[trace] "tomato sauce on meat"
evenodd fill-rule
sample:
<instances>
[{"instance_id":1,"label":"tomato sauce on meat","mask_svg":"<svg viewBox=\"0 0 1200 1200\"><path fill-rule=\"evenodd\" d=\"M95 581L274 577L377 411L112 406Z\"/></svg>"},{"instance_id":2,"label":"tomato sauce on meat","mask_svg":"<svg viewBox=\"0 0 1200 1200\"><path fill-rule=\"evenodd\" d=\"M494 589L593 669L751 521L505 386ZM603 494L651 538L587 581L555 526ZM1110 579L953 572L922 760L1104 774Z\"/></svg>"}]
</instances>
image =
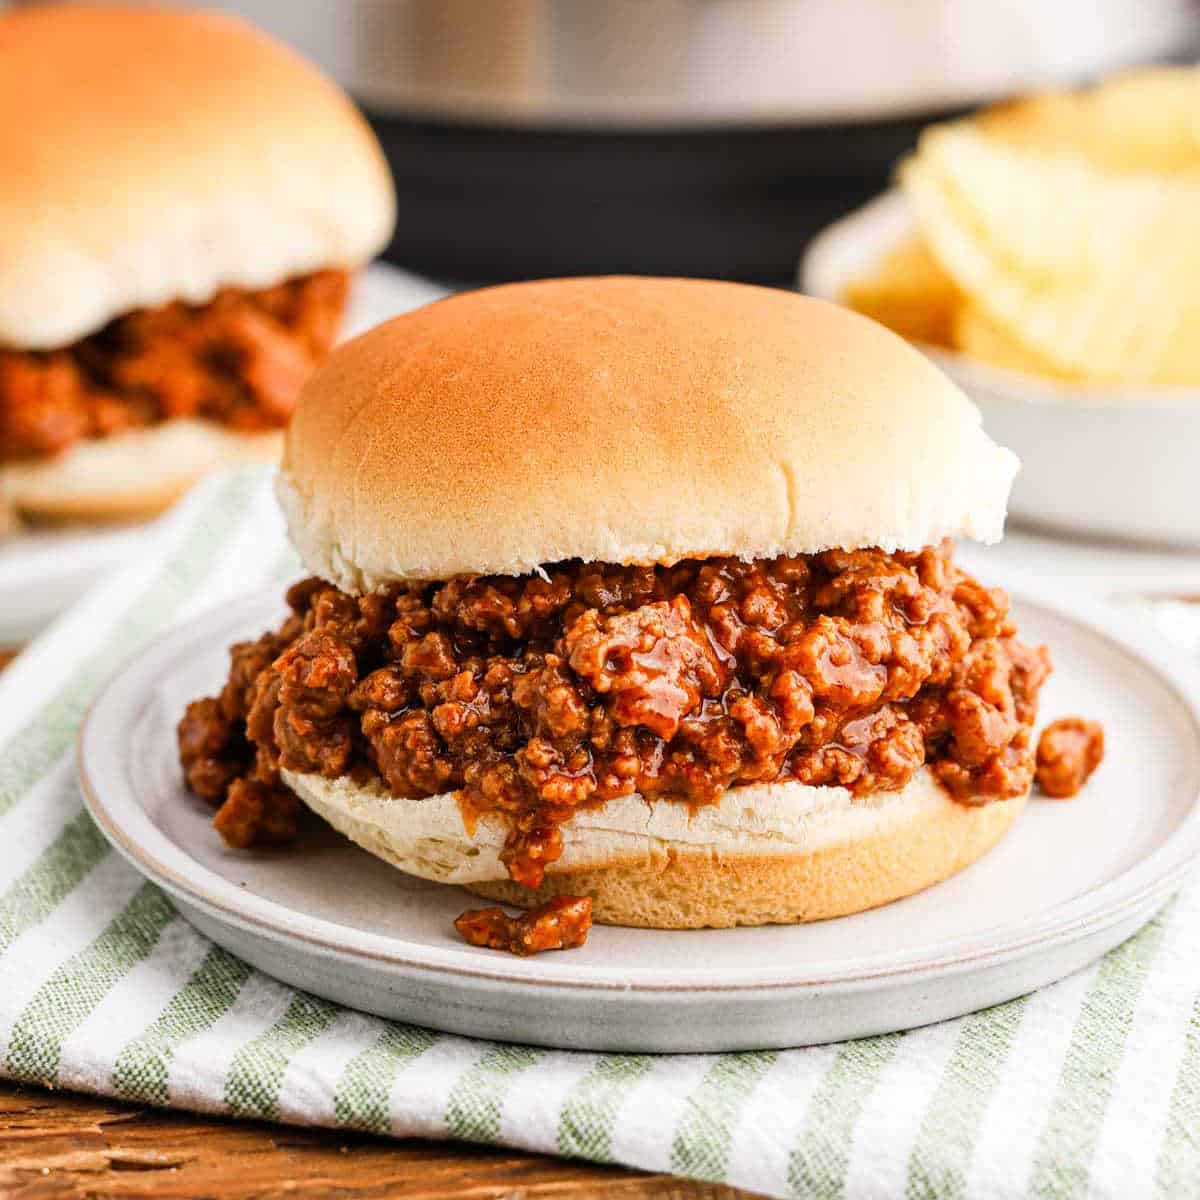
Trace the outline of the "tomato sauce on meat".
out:
<instances>
[{"instance_id":1,"label":"tomato sauce on meat","mask_svg":"<svg viewBox=\"0 0 1200 1200\"><path fill-rule=\"evenodd\" d=\"M500 812L510 830L502 858L512 879L534 888L561 852L561 827L575 812L635 792L653 801L710 804L738 783L792 780L815 786L843 786L858 796L902 788L923 764L961 803L978 804L1025 794L1036 769L1031 739L1039 689L1051 669L1048 654L1018 641L1003 590L985 588L958 568L946 543L910 553L856 550L748 561L714 557L655 568L569 561L520 577L461 577L353 596L312 578L289 589L290 615L278 629L232 648L229 678L219 696L191 703L179 726L180 753L189 787L221 808L217 824L237 845L285 838L298 810L278 771L377 777L397 796L418 798L458 789L471 813Z\"/></svg>"},{"instance_id":2,"label":"tomato sauce on meat","mask_svg":"<svg viewBox=\"0 0 1200 1200\"><path fill-rule=\"evenodd\" d=\"M527 956L551 950L576 948L585 944L591 926L592 902L590 897L559 896L537 907L512 917L499 907L465 911L454 921L456 930L471 945Z\"/></svg>"},{"instance_id":3,"label":"tomato sauce on meat","mask_svg":"<svg viewBox=\"0 0 1200 1200\"><path fill-rule=\"evenodd\" d=\"M1054 798L1069 798L1077 794L1103 759L1105 747L1103 727L1098 722L1079 717L1066 717L1055 720L1045 727L1038 742L1036 757L1036 780L1041 793Z\"/></svg>"},{"instance_id":4,"label":"tomato sauce on meat","mask_svg":"<svg viewBox=\"0 0 1200 1200\"><path fill-rule=\"evenodd\" d=\"M63 349L39 352L0 348L0 462L59 454L81 439L102 437L180 417L204 418L238 431L257 431L285 426L300 387L333 344L345 308L350 278L344 270L327 270L290 280L262 291L222 290L207 305L193 306L180 302L124 314L96 333Z\"/></svg>"}]
</instances>

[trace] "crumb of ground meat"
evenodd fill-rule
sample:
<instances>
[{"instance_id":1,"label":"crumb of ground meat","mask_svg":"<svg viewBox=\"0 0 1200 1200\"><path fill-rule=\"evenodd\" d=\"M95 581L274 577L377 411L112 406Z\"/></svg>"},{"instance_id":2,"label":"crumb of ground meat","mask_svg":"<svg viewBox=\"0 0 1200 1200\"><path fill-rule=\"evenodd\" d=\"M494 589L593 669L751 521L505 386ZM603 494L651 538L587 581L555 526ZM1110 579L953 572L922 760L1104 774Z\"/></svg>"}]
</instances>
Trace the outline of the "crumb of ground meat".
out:
<instances>
[{"instance_id":1,"label":"crumb of ground meat","mask_svg":"<svg viewBox=\"0 0 1200 1200\"><path fill-rule=\"evenodd\" d=\"M206 698L190 702L177 727L177 738L181 763L188 786L192 791L215 805L222 803L230 785L246 771L249 748L215 698Z\"/></svg>"},{"instance_id":2,"label":"crumb of ground meat","mask_svg":"<svg viewBox=\"0 0 1200 1200\"><path fill-rule=\"evenodd\" d=\"M214 827L229 846L240 849L258 846L286 844L294 839L298 831L302 808L300 800L286 788L267 785L247 779L238 779L228 789L227 796L213 819Z\"/></svg>"},{"instance_id":3,"label":"crumb of ground meat","mask_svg":"<svg viewBox=\"0 0 1200 1200\"><path fill-rule=\"evenodd\" d=\"M1038 786L1042 793L1052 798L1070 798L1079 791L1102 761L1105 749L1104 732L1099 722L1075 716L1057 719L1046 726L1039 739L1036 757L1036 777Z\"/></svg>"},{"instance_id":4,"label":"crumb of ground meat","mask_svg":"<svg viewBox=\"0 0 1200 1200\"><path fill-rule=\"evenodd\" d=\"M455 927L464 940L474 946L502 950L522 956L527 956L550 950L570 949L581 946L586 942L592 919L592 902L590 897L559 896L540 906L512 917L499 907L466 911L454 920Z\"/></svg>"},{"instance_id":5,"label":"crumb of ground meat","mask_svg":"<svg viewBox=\"0 0 1200 1200\"><path fill-rule=\"evenodd\" d=\"M948 543L917 552L847 551L750 561L716 558L651 568L565 561L519 577L469 577L389 588L356 598L314 578L288 590L292 614L278 630L232 648L230 675L217 707L193 705L179 747L192 786L213 792L236 776L273 787L280 769L378 778L396 795L412 799L457 790L473 813L498 812L510 830L501 858L513 880L534 888L562 850L561 826L576 812L635 792L650 801L714 804L730 786L778 780L848 788L857 795L902 789L923 765L961 803L979 804L1025 794L1035 772L1031 734L1039 689L1051 667L1046 651L1019 643L1003 591L984 588L958 568Z\"/></svg>"}]
</instances>

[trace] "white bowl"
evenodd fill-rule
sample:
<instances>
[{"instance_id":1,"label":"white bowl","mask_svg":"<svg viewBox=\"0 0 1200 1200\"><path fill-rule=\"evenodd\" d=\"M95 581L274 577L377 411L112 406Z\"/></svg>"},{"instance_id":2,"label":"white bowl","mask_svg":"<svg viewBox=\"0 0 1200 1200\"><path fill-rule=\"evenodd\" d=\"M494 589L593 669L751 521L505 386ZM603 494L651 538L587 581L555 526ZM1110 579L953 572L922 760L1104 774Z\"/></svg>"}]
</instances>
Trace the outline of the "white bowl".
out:
<instances>
[{"instance_id":1,"label":"white bowl","mask_svg":"<svg viewBox=\"0 0 1200 1200\"><path fill-rule=\"evenodd\" d=\"M1085 534L1195 546L1200 545L1200 388L1078 386L981 363L954 352L921 346L980 406L989 434L1018 453L1022 463L1009 507L1013 515L1027 522ZM892 190L830 226L812 242L801 264L799 285L806 293L839 302L849 281L865 274L916 227L904 195Z\"/></svg>"}]
</instances>

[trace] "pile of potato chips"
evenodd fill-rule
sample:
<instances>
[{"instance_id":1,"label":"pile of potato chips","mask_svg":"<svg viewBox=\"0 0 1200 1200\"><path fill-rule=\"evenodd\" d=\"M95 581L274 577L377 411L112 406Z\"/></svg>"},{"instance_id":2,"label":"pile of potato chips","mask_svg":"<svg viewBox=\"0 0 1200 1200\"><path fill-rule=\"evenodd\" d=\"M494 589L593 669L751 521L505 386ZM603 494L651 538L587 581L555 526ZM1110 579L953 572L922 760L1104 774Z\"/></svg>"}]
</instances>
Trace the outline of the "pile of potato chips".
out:
<instances>
[{"instance_id":1,"label":"pile of potato chips","mask_svg":"<svg viewBox=\"0 0 1200 1200\"><path fill-rule=\"evenodd\" d=\"M1200 385L1200 68L1158 68L1129 73L1087 91L1044 94L993 109L971 118L930 128L897 174L916 218L917 233L846 290L846 302L913 340L956 349L980 361L1059 379L1107 384Z\"/></svg>"}]
</instances>

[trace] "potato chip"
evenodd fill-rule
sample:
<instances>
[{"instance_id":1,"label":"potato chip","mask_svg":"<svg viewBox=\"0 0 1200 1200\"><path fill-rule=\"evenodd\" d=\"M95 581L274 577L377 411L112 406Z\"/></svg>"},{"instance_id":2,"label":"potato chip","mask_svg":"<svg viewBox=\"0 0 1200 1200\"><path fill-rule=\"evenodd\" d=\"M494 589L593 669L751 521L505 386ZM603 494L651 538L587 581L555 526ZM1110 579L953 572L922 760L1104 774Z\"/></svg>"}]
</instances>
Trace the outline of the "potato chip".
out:
<instances>
[{"instance_id":1,"label":"potato chip","mask_svg":"<svg viewBox=\"0 0 1200 1200\"><path fill-rule=\"evenodd\" d=\"M846 288L846 302L912 339L952 347L987 363L1064 379L1115 383L1200 384L1200 67L1154 67L1127 72L1086 90L1050 92L1014 101L926 131L915 154L902 164L898 177L915 210L918 229L913 238L892 252L871 276Z\"/></svg>"},{"instance_id":2,"label":"potato chip","mask_svg":"<svg viewBox=\"0 0 1200 1200\"><path fill-rule=\"evenodd\" d=\"M1017 148L968 124L929 129L921 140L917 154L903 164L899 178L915 209L919 226L934 256L963 292L1005 336L1056 373L1112 382L1200 383L1200 180L1188 174L1173 177L1139 172L1122 175L1101 172L1078 155Z\"/></svg>"},{"instance_id":3,"label":"potato chip","mask_svg":"<svg viewBox=\"0 0 1200 1200\"><path fill-rule=\"evenodd\" d=\"M1078 381L1081 377L1050 362L1017 340L988 316L979 305L970 302L963 304L956 315L953 328L953 346L960 352L981 363L1029 374L1066 380Z\"/></svg>"},{"instance_id":4,"label":"potato chip","mask_svg":"<svg viewBox=\"0 0 1200 1200\"><path fill-rule=\"evenodd\" d=\"M1075 153L1093 165L1108 171L1200 172L1200 70L1192 67L1155 67L1126 72L1090 89L1072 92L1051 92L1000 105L968 119L975 128L1002 141L1022 148Z\"/></svg>"},{"instance_id":5,"label":"potato chip","mask_svg":"<svg viewBox=\"0 0 1200 1200\"><path fill-rule=\"evenodd\" d=\"M911 340L946 347L951 346L954 320L962 299L960 292L921 239L913 237L895 247L878 265L872 274L852 282L845 289L844 300L847 305Z\"/></svg>"}]
</instances>

